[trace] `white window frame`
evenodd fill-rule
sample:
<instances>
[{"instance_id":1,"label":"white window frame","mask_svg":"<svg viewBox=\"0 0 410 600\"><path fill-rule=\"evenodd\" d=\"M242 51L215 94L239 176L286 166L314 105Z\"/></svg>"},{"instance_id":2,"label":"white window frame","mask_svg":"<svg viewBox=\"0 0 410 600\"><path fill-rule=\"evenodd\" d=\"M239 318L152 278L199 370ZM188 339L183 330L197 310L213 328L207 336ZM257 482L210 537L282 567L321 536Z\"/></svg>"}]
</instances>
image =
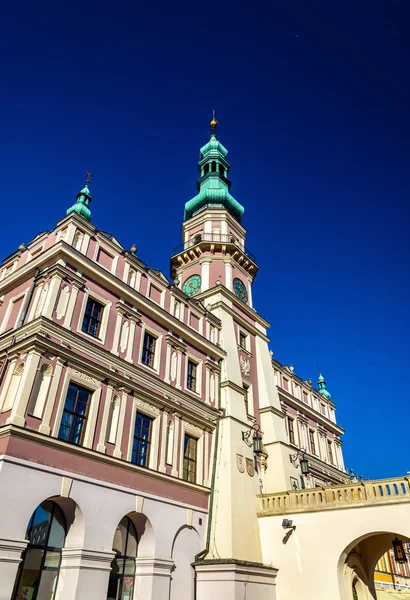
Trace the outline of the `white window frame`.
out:
<instances>
[{"instance_id":1,"label":"white window frame","mask_svg":"<svg viewBox=\"0 0 410 600\"><path fill-rule=\"evenodd\" d=\"M144 323L141 328L140 346L138 356L138 365L144 368L149 372L155 372L159 374L163 334L159 333ZM144 343L145 333L152 335L156 340L154 356L154 363L153 367L146 365L142 362L143 345Z\"/></svg>"},{"instance_id":2,"label":"white window frame","mask_svg":"<svg viewBox=\"0 0 410 600\"><path fill-rule=\"evenodd\" d=\"M150 447L149 459L147 467L139 467L156 470L159 462L159 450L160 426L161 414L159 409L135 397L132 406L127 456L127 461L131 463L135 424L136 413L139 412L152 419L152 425ZM137 468L140 465L134 464Z\"/></svg>"},{"instance_id":3,"label":"white window frame","mask_svg":"<svg viewBox=\"0 0 410 600\"><path fill-rule=\"evenodd\" d=\"M191 483L183 479L184 448L184 442L185 434L194 437L197 441L196 481L194 482L198 485L203 485L204 463L204 431L186 421L181 420L180 447L179 475L181 479L187 483Z\"/></svg>"},{"instance_id":4,"label":"white window frame","mask_svg":"<svg viewBox=\"0 0 410 600\"><path fill-rule=\"evenodd\" d=\"M90 394L90 404L87 419L86 427L83 440L82 447L91 448L95 432L98 408L101 392L101 382L85 375L84 378L80 372L76 373L67 369L60 395L56 417L51 436L59 439L58 436L69 385L72 382L85 389L89 390Z\"/></svg>"},{"instance_id":5,"label":"white window frame","mask_svg":"<svg viewBox=\"0 0 410 600\"><path fill-rule=\"evenodd\" d=\"M165 298L165 290L160 288L160 287L150 280L149 279L148 284L147 298L156 304L164 308ZM153 287L160 292L160 298L159 305L151 296L151 291L152 287Z\"/></svg>"},{"instance_id":6,"label":"white window frame","mask_svg":"<svg viewBox=\"0 0 410 600\"><path fill-rule=\"evenodd\" d=\"M192 393L198 396L201 396L202 388L202 379L203 361L192 355L187 353L186 356L184 371L184 390ZM192 390L187 386L188 370L188 361L195 363L197 368L196 371L196 389Z\"/></svg>"},{"instance_id":7,"label":"white window frame","mask_svg":"<svg viewBox=\"0 0 410 600\"><path fill-rule=\"evenodd\" d=\"M105 344L105 340L112 302L101 296L88 288L85 288L85 293L84 295L76 331L85 337L103 345ZM99 336L93 336L82 331L82 327L87 303L89 298L94 299L98 302L103 305L103 313L100 326Z\"/></svg>"},{"instance_id":8,"label":"white window frame","mask_svg":"<svg viewBox=\"0 0 410 600\"><path fill-rule=\"evenodd\" d=\"M114 274L116 273L117 266L118 260L118 255L112 249L108 248L103 244L98 241L96 245L93 261L98 265L108 271ZM108 255L112 258L112 264L110 270L97 260L100 249L104 251Z\"/></svg>"},{"instance_id":9,"label":"white window frame","mask_svg":"<svg viewBox=\"0 0 410 600\"><path fill-rule=\"evenodd\" d=\"M242 329L238 327L238 340L237 342L239 349L249 353L250 352L249 347L249 334ZM245 345L243 348L240 343L241 336L242 334L245 338Z\"/></svg>"}]
</instances>

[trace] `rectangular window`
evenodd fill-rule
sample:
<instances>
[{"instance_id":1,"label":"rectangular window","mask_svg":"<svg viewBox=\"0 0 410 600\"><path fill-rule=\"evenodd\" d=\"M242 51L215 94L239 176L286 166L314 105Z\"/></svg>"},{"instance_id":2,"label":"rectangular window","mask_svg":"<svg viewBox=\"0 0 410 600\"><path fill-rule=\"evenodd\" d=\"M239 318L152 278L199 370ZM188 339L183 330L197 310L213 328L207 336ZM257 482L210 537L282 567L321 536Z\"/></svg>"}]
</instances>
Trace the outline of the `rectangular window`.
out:
<instances>
[{"instance_id":1,"label":"rectangular window","mask_svg":"<svg viewBox=\"0 0 410 600\"><path fill-rule=\"evenodd\" d=\"M144 338L142 356L142 362L143 364L152 368L154 367L155 350L156 338L152 335L146 332L145 331Z\"/></svg>"},{"instance_id":2,"label":"rectangular window","mask_svg":"<svg viewBox=\"0 0 410 600\"><path fill-rule=\"evenodd\" d=\"M197 439L189 435L185 434L184 439L184 449L183 472L183 479L188 482L195 483L196 481L197 449Z\"/></svg>"},{"instance_id":3,"label":"rectangular window","mask_svg":"<svg viewBox=\"0 0 410 600\"><path fill-rule=\"evenodd\" d=\"M73 383L70 383L68 389L58 436L58 438L75 444L80 444L83 439L87 418L90 396L90 391L80 387Z\"/></svg>"},{"instance_id":4,"label":"rectangular window","mask_svg":"<svg viewBox=\"0 0 410 600\"><path fill-rule=\"evenodd\" d=\"M332 443L329 439L328 441L328 450L329 461L333 466L334 462L332 448Z\"/></svg>"},{"instance_id":5,"label":"rectangular window","mask_svg":"<svg viewBox=\"0 0 410 600\"><path fill-rule=\"evenodd\" d=\"M294 421L292 418L288 417L288 426L289 440L291 444L295 444L294 427Z\"/></svg>"},{"instance_id":6,"label":"rectangular window","mask_svg":"<svg viewBox=\"0 0 410 600\"><path fill-rule=\"evenodd\" d=\"M312 455L316 455L315 440L314 434L314 430L309 430L310 447Z\"/></svg>"},{"instance_id":7,"label":"rectangular window","mask_svg":"<svg viewBox=\"0 0 410 600\"><path fill-rule=\"evenodd\" d=\"M242 349L247 350L247 335L240 331L239 334L239 345Z\"/></svg>"},{"instance_id":8,"label":"rectangular window","mask_svg":"<svg viewBox=\"0 0 410 600\"><path fill-rule=\"evenodd\" d=\"M246 414L249 414L249 387L247 384L243 383L243 388L245 392L244 396L244 400L246 412Z\"/></svg>"},{"instance_id":9,"label":"rectangular window","mask_svg":"<svg viewBox=\"0 0 410 600\"><path fill-rule=\"evenodd\" d=\"M82 327L82 331L94 337L98 337L100 329L103 310L104 306L100 303L89 297L87 303L83 320Z\"/></svg>"},{"instance_id":10,"label":"rectangular window","mask_svg":"<svg viewBox=\"0 0 410 600\"><path fill-rule=\"evenodd\" d=\"M197 364L190 360L188 360L187 377L187 388L192 391L196 391L197 385Z\"/></svg>"},{"instance_id":11,"label":"rectangular window","mask_svg":"<svg viewBox=\"0 0 410 600\"><path fill-rule=\"evenodd\" d=\"M151 433L152 419L144 414L137 412L135 420L132 453L131 462L140 466L148 467L150 445L151 441Z\"/></svg>"}]
</instances>

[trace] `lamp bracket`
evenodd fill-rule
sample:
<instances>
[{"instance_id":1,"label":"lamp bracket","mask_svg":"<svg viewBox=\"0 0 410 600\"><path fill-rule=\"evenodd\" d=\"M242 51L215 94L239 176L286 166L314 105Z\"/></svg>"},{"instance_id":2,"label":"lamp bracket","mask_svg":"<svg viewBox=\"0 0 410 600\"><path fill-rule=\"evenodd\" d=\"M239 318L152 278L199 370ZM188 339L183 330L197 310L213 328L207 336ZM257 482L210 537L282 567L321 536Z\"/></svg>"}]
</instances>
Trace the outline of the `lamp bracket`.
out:
<instances>
[{"instance_id":1,"label":"lamp bracket","mask_svg":"<svg viewBox=\"0 0 410 600\"><path fill-rule=\"evenodd\" d=\"M246 444L248 447L252 447L253 443L253 438L255 434L259 434L260 436L262 433L259 424L256 422L252 424L252 426L246 431L242 431L242 439Z\"/></svg>"}]
</instances>

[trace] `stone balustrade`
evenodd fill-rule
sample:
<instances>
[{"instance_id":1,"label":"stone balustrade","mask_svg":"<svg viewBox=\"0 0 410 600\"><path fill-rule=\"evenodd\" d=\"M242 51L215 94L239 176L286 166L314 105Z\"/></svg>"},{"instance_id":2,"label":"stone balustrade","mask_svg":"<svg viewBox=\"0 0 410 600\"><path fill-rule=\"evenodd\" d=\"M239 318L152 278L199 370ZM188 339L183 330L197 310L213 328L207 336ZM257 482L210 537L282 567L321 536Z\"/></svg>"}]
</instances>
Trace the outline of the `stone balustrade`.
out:
<instances>
[{"instance_id":1,"label":"stone balustrade","mask_svg":"<svg viewBox=\"0 0 410 600\"><path fill-rule=\"evenodd\" d=\"M294 490L271 494L263 494L258 497L258 516L262 517L292 513L331 510L355 507L365 505L384 504L402 502L410 502L410 477L365 481L341 485L336 485L300 490Z\"/></svg>"}]
</instances>

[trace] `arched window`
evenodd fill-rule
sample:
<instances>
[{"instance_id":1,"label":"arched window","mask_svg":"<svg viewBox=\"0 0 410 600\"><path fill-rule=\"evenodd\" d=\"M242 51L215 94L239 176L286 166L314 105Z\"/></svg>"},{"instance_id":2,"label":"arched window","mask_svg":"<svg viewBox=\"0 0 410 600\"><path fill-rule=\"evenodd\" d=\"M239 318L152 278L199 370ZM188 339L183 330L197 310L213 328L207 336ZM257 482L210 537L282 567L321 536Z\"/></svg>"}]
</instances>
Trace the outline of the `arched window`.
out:
<instances>
[{"instance_id":1,"label":"arched window","mask_svg":"<svg viewBox=\"0 0 410 600\"><path fill-rule=\"evenodd\" d=\"M217 170L217 166L215 165L217 165L216 161L212 161L211 166L211 168L212 172L216 172Z\"/></svg>"},{"instance_id":2,"label":"arched window","mask_svg":"<svg viewBox=\"0 0 410 600\"><path fill-rule=\"evenodd\" d=\"M218 164L219 168L219 172L221 176L224 176L224 168L222 164Z\"/></svg>"},{"instance_id":3,"label":"arched window","mask_svg":"<svg viewBox=\"0 0 410 600\"><path fill-rule=\"evenodd\" d=\"M19 600L23 598L30 598L30 600L54 600L61 560L61 551L64 545L66 534L66 524L64 516L60 508L54 502L47 500L39 505L31 516L25 536L29 543L23 554L17 575L12 600Z\"/></svg>"},{"instance_id":4,"label":"arched window","mask_svg":"<svg viewBox=\"0 0 410 600\"><path fill-rule=\"evenodd\" d=\"M206 175L209 171L209 164L206 164L204 167L204 174Z\"/></svg>"},{"instance_id":5,"label":"arched window","mask_svg":"<svg viewBox=\"0 0 410 600\"><path fill-rule=\"evenodd\" d=\"M116 441L117 430L120 410L120 400L119 396L114 396L110 408L109 422L108 431L107 441L114 444Z\"/></svg>"},{"instance_id":6,"label":"arched window","mask_svg":"<svg viewBox=\"0 0 410 600\"><path fill-rule=\"evenodd\" d=\"M28 414L36 417L41 418L46 400L49 387L51 381L52 369L51 365L47 364L43 364L38 371L31 396L28 410Z\"/></svg>"},{"instance_id":7,"label":"arched window","mask_svg":"<svg viewBox=\"0 0 410 600\"><path fill-rule=\"evenodd\" d=\"M116 530L112 548L116 555L111 564L111 571L109 580L107 600L122 600L131 599L133 595L135 572L135 561L137 553L137 547L138 543L136 530L130 518L126 516L120 522Z\"/></svg>"},{"instance_id":8,"label":"arched window","mask_svg":"<svg viewBox=\"0 0 410 600\"><path fill-rule=\"evenodd\" d=\"M2 409L3 412L10 410L13 406L14 400L17 395L21 382L22 376L24 369L25 364L21 362L16 366L13 374L11 380Z\"/></svg>"}]
</instances>

